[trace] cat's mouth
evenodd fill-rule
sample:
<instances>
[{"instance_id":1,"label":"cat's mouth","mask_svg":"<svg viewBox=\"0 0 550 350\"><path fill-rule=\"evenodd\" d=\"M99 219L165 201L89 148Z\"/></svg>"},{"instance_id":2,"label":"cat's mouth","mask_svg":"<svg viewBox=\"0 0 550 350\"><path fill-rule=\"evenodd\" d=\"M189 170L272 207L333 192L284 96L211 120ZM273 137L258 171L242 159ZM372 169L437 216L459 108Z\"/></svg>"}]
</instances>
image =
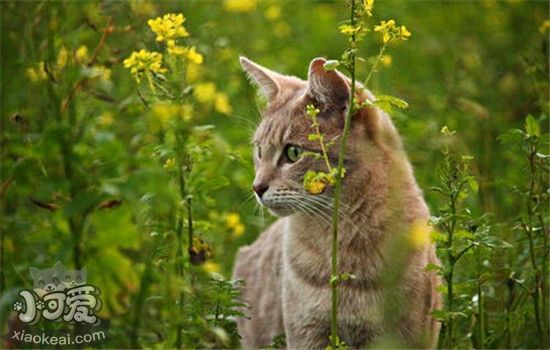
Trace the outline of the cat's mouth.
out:
<instances>
[{"instance_id":1,"label":"cat's mouth","mask_svg":"<svg viewBox=\"0 0 550 350\"><path fill-rule=\"evenodd\" d=\"M296 212L296 208L288 203L277 200L274 200L270 198L257 198L258 202L263 206L268 209L269 212L276 216L281 217L290 215Z\"/></svg>"}]
</instances>

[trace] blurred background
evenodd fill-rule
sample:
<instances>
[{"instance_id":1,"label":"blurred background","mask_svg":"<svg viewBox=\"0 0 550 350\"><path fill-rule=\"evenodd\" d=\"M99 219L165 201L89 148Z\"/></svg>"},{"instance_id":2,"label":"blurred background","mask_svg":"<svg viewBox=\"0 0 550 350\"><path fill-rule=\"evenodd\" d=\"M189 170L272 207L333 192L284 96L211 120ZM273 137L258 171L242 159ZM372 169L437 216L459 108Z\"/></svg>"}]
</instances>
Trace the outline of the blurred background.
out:
<instances>
[{"instance_id":1,"label":"blurred background","mask_svg":"<svg viewBox=\"0 0 550 350\"><path fill-rule=\"evenodd\" d=\"M101 288L104 305L100 315L111 322L107 347L235 347L239 342L229 317L226 323L210 323L211 306L221 303L233 310L230 278L236 249L251 242L275 219L257 207L250 189L254 174L249 140L260 118L255 90L245 79L237 59L241 54L273 70L305 78L310 60L316 57L339 58L348 43L337 29L350 12L344 1L279 1L229 0L225 1L34 1L1 3L1 142L0 194L1 202L1 318L3 334L18 290L32 286L28 267L46 268L58 261L73 267L87 266L88 282ZM494 234L510 243L513 247L486 263L495 273L487 290L497 320L506 308L497 291L505 286L506 278L529 259L524 239L513 226L521 201L513 189L528 182L528 166L520 144L505 144L498 137L513 128L522 129L527 115L533 115L546 133L548 124L548 38L550 26L547 1L404 1L376 1L373 17L366 20L371 27L381 20L394 19L412 32L411 39L389 46L370 85L374 94L386 94L405 99L411 107L392 113L432 212L436 213L445 203L431 188L439 184L442 142L440 131L444 125L456 131L454 144L457 154L472 155L471 169L480 189L466 201L470 212L489 215ZM147 21L168 13L183 13L188 34L181 42L194 47L203 59L180 64L171 62L164 43L156 41ZM162 52L168 70L163 77L155 76L155 94L143 76L139 84L122 62L140 49ZM488 343L500 347L537 347L530 304L514 314L517 334L509 340L494 330ZM364 79L382 41L378 34L370 31L359 49L358 75ZM188 261L188 203L192 208L195 265ZM186 313L203 316L191 319L173 314L177 296L189 296L182 302L193 310ZM468 346L467 317L460 338ZM212 274L226 283L212 285L208 279ZM183 339L175 333L185 324ZM175 125L173 115L182 115ZM182 142L175 130L185 135Z\"/></svg>"}]
</instances>

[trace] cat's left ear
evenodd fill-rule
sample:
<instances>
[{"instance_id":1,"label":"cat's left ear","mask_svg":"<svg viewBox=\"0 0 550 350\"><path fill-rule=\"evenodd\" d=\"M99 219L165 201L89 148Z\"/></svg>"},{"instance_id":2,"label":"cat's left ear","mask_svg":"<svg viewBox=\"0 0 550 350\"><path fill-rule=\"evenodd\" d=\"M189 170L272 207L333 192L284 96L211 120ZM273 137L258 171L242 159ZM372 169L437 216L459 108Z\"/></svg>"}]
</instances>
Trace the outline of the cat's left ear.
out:
<instances>
[{"instance_id":1,"label":"cat's left ear","mask_svg":"<svg viewBox=\"0 0 550 350\"><path fill-rule=\"evenodd\" d=\"M327 61L323 58L315 58L310 63L308 75L308 95L328 109L335 109L338 111L343 111L349 106L350 89L348 84L340 73L335 70L325 70L324 65Z\"/></svg>"},{"instance_id":2,"label":"cat's left ear","mask_svg":"<svg viewBox=\"0 0 550 350\"><path fill-rule=\"evenodd\" d=\"M262 93L269 102L277 95L280 90L280 86L279 83L282 79L281 75L247 59L246 57L242 56L240 58L240 63L250 79L258 85L261 89Z\"/></svg>"}]
</instances>

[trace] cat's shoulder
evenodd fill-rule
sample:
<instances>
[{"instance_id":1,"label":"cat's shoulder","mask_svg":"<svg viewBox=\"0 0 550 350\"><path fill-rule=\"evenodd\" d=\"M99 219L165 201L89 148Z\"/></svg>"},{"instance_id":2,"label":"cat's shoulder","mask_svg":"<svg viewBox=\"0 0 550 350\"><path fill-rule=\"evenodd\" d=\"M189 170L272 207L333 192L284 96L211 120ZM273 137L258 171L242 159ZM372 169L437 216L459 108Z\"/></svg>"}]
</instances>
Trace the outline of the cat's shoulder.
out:
<instances>
[{"instance_id":1,"label":"cat's shoulder","mask_svg":"<svg viewBox=\"0 0 550 350\"><path fill-rule=\"evenodd\" d=\"M265 231L261 233L255 241L251 244L240 248L237 255L234 274L237 275L247 274L246 271L254 268L260 265L263 265L262 262L273 262L279 260L282 250L282 240L285 227L285 218L280 218L268 227Z\"/></svg>"}]
</instances>

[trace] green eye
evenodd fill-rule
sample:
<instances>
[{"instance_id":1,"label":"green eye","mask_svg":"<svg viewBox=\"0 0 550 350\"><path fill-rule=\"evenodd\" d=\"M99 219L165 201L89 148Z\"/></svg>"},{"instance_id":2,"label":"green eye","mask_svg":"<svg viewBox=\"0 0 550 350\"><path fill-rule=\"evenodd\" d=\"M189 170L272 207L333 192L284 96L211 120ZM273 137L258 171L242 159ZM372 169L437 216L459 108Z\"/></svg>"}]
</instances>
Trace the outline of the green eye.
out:
<instances>
[{"instance_id":1,"label":"green eye","mask_svg":"<svg viewBox=\"0 0 550 350\"><path fill-rule=\"evenodd\" d=\"M285 153L286 157L289 161L293 163L297 161L301 156L304 150L300 147L295 145L287 145Z\"/></svg>"}]
</instances>

